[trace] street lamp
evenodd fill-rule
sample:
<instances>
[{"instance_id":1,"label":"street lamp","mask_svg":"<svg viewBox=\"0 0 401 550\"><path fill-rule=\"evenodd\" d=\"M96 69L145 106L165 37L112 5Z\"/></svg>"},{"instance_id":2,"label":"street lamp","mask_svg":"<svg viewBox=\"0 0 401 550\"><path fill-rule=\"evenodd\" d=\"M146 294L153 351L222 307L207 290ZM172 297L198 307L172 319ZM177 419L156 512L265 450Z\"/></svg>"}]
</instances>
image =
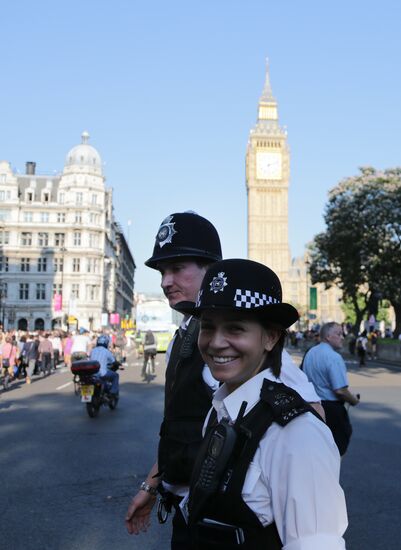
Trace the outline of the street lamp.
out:
<instances>
[{"instance_id":1,"label":"street lamp","mask_svg":"<svg viewBox=\"0 0 401 550\"><path fill-rule=\"evenodd\" d=\"M309 274L310 262L309 258L306 258L305 263L306 286L306 295L305 312L306 326L306 330L309 330Z\"/></svg>"}]
</instances>

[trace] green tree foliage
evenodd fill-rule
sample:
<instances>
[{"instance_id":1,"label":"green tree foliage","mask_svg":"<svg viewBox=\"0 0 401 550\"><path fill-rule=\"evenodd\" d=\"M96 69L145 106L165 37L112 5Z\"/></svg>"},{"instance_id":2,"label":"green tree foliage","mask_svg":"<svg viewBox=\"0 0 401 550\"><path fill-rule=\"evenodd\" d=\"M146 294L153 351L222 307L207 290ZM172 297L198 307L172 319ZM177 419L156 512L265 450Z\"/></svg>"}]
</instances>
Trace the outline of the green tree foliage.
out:
<instances>
[{"instance_id":1,"label":"green tree foliage","mask_svg":"<svg viewBox=\"0 0 401 550\"><path fill-rule=\"evenodd\" d=\"M380 172L370 167L360 168L360 174L354 177L344 179L330 193L325 212L326 231L317 235L310 247L311 261L310 271L313 283L322 282L327 288L336 284L342 289L344 301L352 304L356 317L356 327L367 314L369 302L374 295L388 300L394 308L396 317L395 335L401 333L401 167Z\"/></svg>"}]
</instances>

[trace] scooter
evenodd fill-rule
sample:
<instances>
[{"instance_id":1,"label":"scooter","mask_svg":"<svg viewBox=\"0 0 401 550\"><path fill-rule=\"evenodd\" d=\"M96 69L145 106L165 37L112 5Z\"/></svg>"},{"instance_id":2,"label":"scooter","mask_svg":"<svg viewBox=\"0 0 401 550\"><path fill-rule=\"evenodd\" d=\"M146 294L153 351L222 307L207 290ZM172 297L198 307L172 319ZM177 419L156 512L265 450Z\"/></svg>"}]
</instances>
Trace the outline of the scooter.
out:
<instances>
[{"instance_id":1,"label":"scooter","mask_svg":"<svg viewBox=\"0 0 401 550\"><path fill-rule=\"evenodd\" d=\"M101 380L97 374L100 369L100 365L98 361L88 360L80 360L72 362L71 369L74 379L74 383L77 389L76 393L81 396L81 402L85 403L88 415L92 418L97 416L102 405L107 406L112 410L116 408L119 400L118 396L110 394L111 382ZM118 370L121 364L117 361L109 368L114 371Z\"/></svg>"}]
</instances>

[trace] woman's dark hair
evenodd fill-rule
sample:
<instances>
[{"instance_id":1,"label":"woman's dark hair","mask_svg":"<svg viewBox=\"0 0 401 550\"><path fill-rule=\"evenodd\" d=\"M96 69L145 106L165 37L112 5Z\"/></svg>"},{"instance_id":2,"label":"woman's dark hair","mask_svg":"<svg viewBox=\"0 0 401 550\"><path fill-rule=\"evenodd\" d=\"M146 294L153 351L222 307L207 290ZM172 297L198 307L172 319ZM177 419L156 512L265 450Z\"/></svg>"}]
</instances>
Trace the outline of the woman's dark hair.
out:
<instances>
[{"instance_id":1,"label":"woman's dark hair","mask_svg":"<svg viewBox=\"0 0 401 550\"><path fill-rule=\"evenodd\" d=\"M287 335L287 330L282 327L268 321L260 319L260 321L264 329L278 331L280 334L279 338L274 347L268 353L265 361L261 369L262 370L270 369L275 377L278 378L281 372L282 358L282 353Z\"/></svg>"}]
</instances>

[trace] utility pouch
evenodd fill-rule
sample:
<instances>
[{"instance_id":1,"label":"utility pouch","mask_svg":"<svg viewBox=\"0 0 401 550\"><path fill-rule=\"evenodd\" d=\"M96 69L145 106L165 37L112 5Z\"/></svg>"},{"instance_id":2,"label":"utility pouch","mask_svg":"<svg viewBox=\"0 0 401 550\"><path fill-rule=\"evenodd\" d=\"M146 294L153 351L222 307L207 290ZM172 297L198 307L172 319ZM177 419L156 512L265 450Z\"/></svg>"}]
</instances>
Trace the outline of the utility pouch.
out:
<instances>
[{"instance_id":1,"label":"utility pouch","mask_svg":"<svg viewBox=\"0 0 401 550\"><path fill-rule=\"evenodd\" d=\"M194 527L194 537L199 548L217 548L221 549L230 548L243 545L245 541L245 535L243 529L237 526L205 518L197 523Z\"/></svg>"}]
</instances>

